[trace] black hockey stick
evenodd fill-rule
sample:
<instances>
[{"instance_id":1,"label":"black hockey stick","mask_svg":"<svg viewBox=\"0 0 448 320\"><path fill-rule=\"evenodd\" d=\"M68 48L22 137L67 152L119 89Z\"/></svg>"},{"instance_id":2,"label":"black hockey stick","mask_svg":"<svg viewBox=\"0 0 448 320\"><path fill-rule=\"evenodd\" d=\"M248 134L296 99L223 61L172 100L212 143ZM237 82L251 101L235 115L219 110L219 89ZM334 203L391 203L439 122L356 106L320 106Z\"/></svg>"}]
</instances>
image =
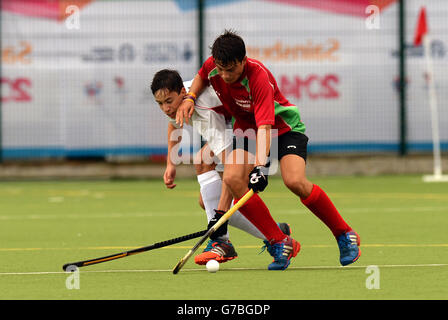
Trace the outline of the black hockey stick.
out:
<instances>
[{"instance_id":1,"label":"black hockey stick","mask_svg":"<svg viewBox=\"0 0 448 320\"><path fill-rule=\"evenodd\" d=\"M186 235L168 240L156 243L148 246L142 247L112 255L101 257L93 259L75 262L69 263L63 265L63 270L65 271L71 266L81 267L96 264L113 260L140 253L159 248L171 245L189 240L203 236L208 230L205 230Z\"/></svg>"}]
</instances>

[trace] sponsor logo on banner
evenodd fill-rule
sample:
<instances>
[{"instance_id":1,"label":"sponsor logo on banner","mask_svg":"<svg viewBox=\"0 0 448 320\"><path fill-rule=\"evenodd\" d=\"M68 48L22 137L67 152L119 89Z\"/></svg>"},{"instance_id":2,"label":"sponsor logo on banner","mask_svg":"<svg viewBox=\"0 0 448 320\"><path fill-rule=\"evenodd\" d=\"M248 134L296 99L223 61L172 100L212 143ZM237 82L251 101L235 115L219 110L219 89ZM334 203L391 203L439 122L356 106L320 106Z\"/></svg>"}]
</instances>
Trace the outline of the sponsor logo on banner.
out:
<instances>
[{"instance_id":1,"label":"sponsor logo on banner","mask_svg":"<svg viewBox=\"0 0 448 320\"><path fill-rule=\"evenodd\" d=\"M96 105L102 105L102 101L103 83L100 81L93 81L86 83L84 86L84 92L88 99Z\"/></svg>"},{"instance_id":2,"label":"sponsor logo on banner","mask_svg":"<svg viewBox=\"0 0 448 320\"><path fill-rule=\"evenodd\" d=\"M437 59L441 59L445 58L447 54L447 50L446 45L443 41L437 39L433 39L430 44L430 53L433 58ZM424 58L424 48L422 45L416 46L413 44L405 44L405 50L407 57ZM394 57L399 57L399 50L393 50L390 54Z\"/></svg>"},{"instance_id":3,"label":"sponsor logo on banner","mask_svg":"<svg viewBox=\"0 0 448 320\"><path fill-rule=\"evenodd\" d=\"M134 62L136 55L136 51L133 45L128 43L125 43L120 45L117 49L107 46L100 46L92 48L89 53L81 55L82 60L86 62L114 62L115 60L119 62Z\"/></svg>"},{"instance_id":4,"label":"sponsor logo on banner","mask_svg":"<svg viewBox=\"0 0 448 320\"><path fill-rule=\"evenodd\" d=\"M98 46L94 47L87 53L81 55L82 61L90 63L101 63L110 62L131 63L137 61L147 64L162 62L191 62L194 54L189 43L180 44L176 42L155 42L144 44L140 51L133 45L128 43L121 44L118 48L116 48L109 46Z\"/></svg>"},{"instance_id":5,"label":"sponsor logo on banner","mask_svg":"<svg viewBox=\"0 0 448 320\"><path fill-rule=\"evenodd\" d=\"M21 103L32 102L32 97L29 91L32 86L32 81L28 78L11 78L3 77L0 79L1 85L1 103L7 103L12 102Z\"/></svg>"},{"instance_id":6,"label":"sponsor logo on banner","mask_svg":"<svg viewBox=\"0 0 448 320\"><path fill-rule=\"evenodd\" d=\"M337 55L340 49L340 42L336 39L329 39L321 43L310 40L304 43L292 44L278 41L271 45L263 47L247 45L247 51L249 56L255 59L263 61L276 61L287 62L289 61L294 62L302 60L303 61L337 61L340 59Z\"/></svg>"},{"instance_id":7,"label":"sponsor logo on banner","mask_svg":"<svg viewBox=\"0 0 448 320\"><path fill-rule=\"evenodd\" d=\"M110 47L104 46L100 46L102 47L96 47L92 48L90 52L81 56L82 60L86 62L113 62L114 60L114 49Z\"/></svg>"},{"instance_id":8,"label":"sponsor logo on banner","mask_svg":"<svg viewBox=\"0 0 448 320\"><path fill-rule=\"evenodd\" d=\"M307 98L312 100L325 99L337 99L341 96L338 87L340 83L340 79L338 75L334 74L319 75L315 74L305 76L295 75L296 76L281 75L279 78L279 87L282 93L286 96L292 97L299 100L300 99Z\"/></svg>"},{"instance_id":9,"label":"sponsor logo on banner","mask_svg":"<svg viewBox=\"0 0 448 320\"><path fill-rule=\"evenodd\" d=\"M2 47L1 52L2 60L1 60L3 64L30 64L32 61L31 56L33 49L32 45L26 41L21 41L16 45L9 45Z\"/></svg>"},{"instance_id":10,"label":"sponsor logo on banner","mask_svg":"<svg viewBox=\"0 0 448 320\"><path fill-rule=\"evenodd\" d=\"M157 43L152 43L144 45L143 61L144 63L165 62L173 62L177 61L186 62L192 61L193 53L189 43L179 44L175 42L161 42Z\"/></svg>"},{"instance_id":11,"label":"sponsor logo on banner","mask_svg":"<svg viewBox=\"0 0 448 320\"><path fill-rule=\"evenodd\" d=\"M122 105L126 103L126 99L128 91L126 88L124 78L120 76L116 76L115 78L114 76L115 93L118 97L118 101L120 105L121 103Z\"/></svg>"},{"instance_id":12,"label":"sponsor logo on banner","mask_svg":"<svg viewBox=\"0 0 448 320\"><path fill-rule=\"evenodd\" d=\"M111 94L115 95L116 99L112 100L121 105L125 104L127 100L127 96L129 92L125 84L125 79L121 76L116 76L110 81L106 82L95 80L88 82L83 86L84 95L88 98L89 102L98 105L103 105L103 101L104 91L107 90L106 86L109 87L112 83L112 92Z\"/></svg>"}]
</instances>

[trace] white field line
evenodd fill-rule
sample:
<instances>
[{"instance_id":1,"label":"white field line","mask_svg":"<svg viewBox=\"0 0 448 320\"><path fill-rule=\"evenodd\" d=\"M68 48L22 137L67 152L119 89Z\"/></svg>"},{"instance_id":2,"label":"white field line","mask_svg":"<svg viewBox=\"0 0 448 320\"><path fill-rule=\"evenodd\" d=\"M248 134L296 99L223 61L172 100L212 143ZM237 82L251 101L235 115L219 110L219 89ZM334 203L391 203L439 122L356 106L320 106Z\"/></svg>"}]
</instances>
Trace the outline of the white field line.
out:
<instances>
[{"instance_id":1,"label":"white field line","mask_svg":"<svg viewBox=\"0 0 448 320\"><path fill-rule=\"evenodd\" d=\"M82 214L38 214L16 215L0 215L0 221L15 220L40 220L63 219L106 219L129 218L143 218L166 215L166 212L130 212L128 213L122 213ZM433 212L448 211L448 207L431 207L425 206L423 207L397 207L375 208L341 208L341 212L352 213L389 212ZM307 210L299 207L295 209L285 210L278 212L278 214L286 215L307 214ZM204 213L198 211L178 211L175 216L183 216L200 215Z\"/></svg>"},{"instance_id":2,"label":"white field line","mask_svg":"<svg viewBox=\"0 0 448 320\"><path fill-rule=\"evenodd\" d=\"M365 269L372 265L357 265L355 266L311 266L293 267L289 267L288 270L326 270L330 269L336 270L359 269ZM161 273L172 272L172 269L158 269L136 270L94 270L86 271L80 269L80 273L148 273L159 272ZM436 267L448 267L448 264L392 264L390 265L374 265L379 268L413 268ZM70 272L58 271L51 271L43 272L0 272L0 276L17 275L42 275L65 274ZM224 268L220 271L266 271L266 268ZM183 272L201 272L208 271L204 268L197 268L193 269L182 269Z\"/></svg>"}]
</instances>

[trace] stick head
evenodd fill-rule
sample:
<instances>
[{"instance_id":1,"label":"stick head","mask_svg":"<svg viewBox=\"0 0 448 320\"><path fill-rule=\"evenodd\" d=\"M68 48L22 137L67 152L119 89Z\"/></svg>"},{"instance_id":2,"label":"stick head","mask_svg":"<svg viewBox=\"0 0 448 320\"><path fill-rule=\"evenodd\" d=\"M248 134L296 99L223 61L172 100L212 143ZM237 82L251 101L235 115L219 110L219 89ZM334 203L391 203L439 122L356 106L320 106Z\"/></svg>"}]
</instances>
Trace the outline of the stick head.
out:
<instances>
[{"instance_id":1,"label":"stick head","mask_svg":"<svg viewBox=\"0 0 448 320\"><path fill-rule=\"evenodd\" d=\"M174 273L172 274L177 274L179 272L183 265L183 260L182 258L174 268L172 272Z\"/></svg>"},{"instance_id":2,"label":"stick head","mask_svg":"<svg viewBox=\"0 0 448 320\"><path fill-rule=\"evenodd\" d=\"M174 268L172 272L174 273L172 274L177 274L182 268L190 257L193 255L194 251L192 250L190 250L187 254L187 255L182 258L177 264Z\"/></svg>"},{"instance_id":3,"label":"stick head","mask_svg":"<svg viewBox=\"0 0 448 320\"><path fill-rule=\"evenodd\" d=\"M63 271L68 272L72 272L76 271L76 269L80 266L76 263L68 263L63 265Z\"/></svg>"},{"instance_id":4,"label":"stick head","mask_svg":"<svg viewBox=\"0 0 448 320\"><path fill-rule=\"evenodd\" d=\"M220 218L216 224L212 226L196 244L176 265L173 270L173 274L177 274L185 264L187 261L205 241L205 240L209 238L211 234L230 218L233 214L236 211L250 199L255 192L251 189L233 206Z\"/></svg>"}]
</instances>

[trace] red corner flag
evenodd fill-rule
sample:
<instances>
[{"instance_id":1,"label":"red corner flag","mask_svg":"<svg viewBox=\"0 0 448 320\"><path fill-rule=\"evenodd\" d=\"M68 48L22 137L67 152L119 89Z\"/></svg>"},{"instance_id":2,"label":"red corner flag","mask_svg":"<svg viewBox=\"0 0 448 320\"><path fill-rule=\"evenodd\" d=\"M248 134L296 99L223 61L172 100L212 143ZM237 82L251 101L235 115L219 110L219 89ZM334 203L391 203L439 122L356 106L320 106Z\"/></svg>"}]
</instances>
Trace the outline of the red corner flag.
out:
<instances>
[{"instance_id":1,"label":"red corner flag","mask_svg":"<svg viewBox=\"0 0 448 320\"><path fill-rule=\"evenodd\" d=\"M417 27L415 32L414 41L414 46L418 46L422 44L423 36L428 33L428 28L426 16L426 11L425 7L422 7L419 15Z\"/></svg>"}]
</instances>

